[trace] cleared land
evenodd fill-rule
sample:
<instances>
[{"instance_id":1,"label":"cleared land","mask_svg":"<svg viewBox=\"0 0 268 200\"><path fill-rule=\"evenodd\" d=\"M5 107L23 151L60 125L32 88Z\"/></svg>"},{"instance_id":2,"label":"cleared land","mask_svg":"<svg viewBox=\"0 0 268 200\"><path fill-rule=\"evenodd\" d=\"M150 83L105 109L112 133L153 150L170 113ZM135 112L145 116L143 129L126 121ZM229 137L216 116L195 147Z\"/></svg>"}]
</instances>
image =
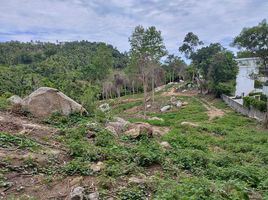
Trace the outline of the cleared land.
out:
<instances>
[{"instance_id":1,"label":"cleared land","mask_svg":"<svg viewBox=\"0 0 268 200\"><path fill-rule=\"evenodd\" d=\"M41 122L4 112L0 112L0 193L4 199L66 199L74 187L82 186L91 191L98 191L102 199L188 199L263 199L268 198L268 134L258 122L235 113L226 106L221 100L200 96L193 92L185 93L177 93L172 90L165 93L156 93L156 102L147 110L147 118L143 117L141 95L123 97L119 100L110 100L111 113L107 114L98 113L95 117L82 117L78 115L73 115L68 118L56 115L45 122ZM131 122L146 122L155 126L166 127L171 130L163 136L148 137L145 133L138 138L134 139L123 134L117 137L104 129L104 123L113 116L119 116ZM166 105L172 96L188 104L180 108L173 107L170 111L161 113L160 108ZM102 162L101 170L92 170L97 162ZM161 145L164 140L170 145L168 148ZM164 120L151 120L152 117L157 117Z\"/></svg>"}]
</instances>

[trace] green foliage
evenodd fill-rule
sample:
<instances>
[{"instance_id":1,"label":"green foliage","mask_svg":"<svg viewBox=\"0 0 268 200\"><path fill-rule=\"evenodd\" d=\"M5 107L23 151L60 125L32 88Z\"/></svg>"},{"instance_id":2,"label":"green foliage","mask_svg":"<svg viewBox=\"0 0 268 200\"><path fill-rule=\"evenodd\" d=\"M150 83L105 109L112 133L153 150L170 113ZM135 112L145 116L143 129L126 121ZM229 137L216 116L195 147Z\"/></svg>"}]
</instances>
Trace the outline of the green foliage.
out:
<instances>
[{"instance_id":1,"label":"green foliage","mask_svg":"<svg viewBox=\"0 0 268 200\"><path fill-rule=\"evenodd\" d=\"M231 95L234 91L235 87L235 85L233 81L229 81L231 82L221 82L211 87L214 89L212 89L214 93L217 97L219 97L223 94L227 95Z\"/></svg>"},{"instance_id":2,"label":"green foliage","mask_svg":"<svg viewBox=\"0 0 268 200\"><path fill-rule=\"evenodd\" d=\"M82 104L85 108L90 114L94 113L96 106L96 101L98 98L98 92L99 92L97 87L87 86L84 91L82 96L81 99Z\"/></svg>"},{"instance_id":3,"label":"green foliage","mask_svg":"<svg viewBox=\"0 0 268 200\"><path fill-rule=\"evenodd\" d=\"M39 145L39 144L34 141L31 140L25 137L21 136L17 136L10 134L2 132L0 132L0 147L5 148L12 147L16 147L22 149L27 149L33 151L38 149Z\"/></svg>"},{"instance_id":4,"label":"green foliage","mask_svg":"<svg viewBox=\"0 0 268 200\"><path fill-rule=\"evenodd\" d=\"M80 161L81 160L73 160L63 166L61 170L63 170L61 171L67 175L71 175L72 176L77 174L78 175L82 175L87 176L92 174L92 171L89 166L90 166L89 163Z\"/></svg>"},{"instance_id":5,"label":"green foliage","mask_svg":"<svg viewBox=\"0 0 268 200\"><path fill-rule=\"evenodd\" d=\"M83 90L90 82L93 86L100 84L100 81L106 78L112 68L125 68L128 61L127 55L120 52L110 45L99 43L84 41L78 42L67 42L59 44L37 42L31 43L10 42L0 43L0 93L9 92L22 96L27 95L39 87L44 86L57 88L72 98L79 101L85 91Z\"/></svg>"},{"instance_id":6,"label":"green foliage","mask_svg":"<svg viewBox=\"0 0 268 200\"><path fill-rule=\"evenodd\" d=\"M257 109L262 112L266 112L267 108L266 105L266 101L258 100L254 97L250 96L246 96L248 97L244 97L243 100L243 105L249 108L251 107L249 106L251 106Z\"/></svg>"},{"instance_id":7,"label":"green foliage","mask_svg":"<svg viewBox=\"0 0 268 200\"><path fill-rule=\"evenodd\" d=\"M262 82L258 80L254 80L254 88L262 88L263 86Z\"/></svg>"},{"instance_id":8,"label":"green foliage","mask_svg":"<svg viewBox=\"0 0 268 200\"><path fill-rule=\"evenodd\" d=\"M191 58L194 52L195 52L195 48L198 46L203 44L203 42L199 40L198 36L193 33L194 32L190 32L188 33L187 33L185 37L182 45L179 49L180 52L184 53L187 58Z\"/></svg>"},{"instance_id":9,"label":"green foliage","mask_svg":"<svg viewBox=\"0 0 268 200\"><path fill-rule=\"evenodd\" d=\"M145 188L140 185L141 186L134 186L123 189L118 192L118 199L123 200L145 200L149 198L147 198L148 194L146 192Z\"/></svg>"},{"instance_id":10,"label":"green foliage","mask_svg":"<svg viewBox=\"0 0 268 200\"><path fill-rule=\"evenodd\" d=\"M9 103L6 97L2 96L0 96L0 110L4 110L8 108L9 104Z\"/></svg>"},{"instance_id":11,"label":"green foliage","mask_svg":"<svg viewBox=\"0 0 268 200\"><path fill-rule=\"evenodd\" d=\"M264 19L263 21L256 26L254 26L250 28L244 28L239 35L235 37L233 42L233 46L237 46L238 48L242 48L250 52L256 56L261 58L263 62L264 67L267 68L268 58L267 42L268 38L268 25L266 20Z\"/></svg>"}]
</instances>

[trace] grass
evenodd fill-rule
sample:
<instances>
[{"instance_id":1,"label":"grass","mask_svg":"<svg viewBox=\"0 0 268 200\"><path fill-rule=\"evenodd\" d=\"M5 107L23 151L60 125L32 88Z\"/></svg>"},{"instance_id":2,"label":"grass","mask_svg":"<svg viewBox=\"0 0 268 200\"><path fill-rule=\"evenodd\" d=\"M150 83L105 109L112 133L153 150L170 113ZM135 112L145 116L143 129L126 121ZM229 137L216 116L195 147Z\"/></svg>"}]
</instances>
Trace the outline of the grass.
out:
<instances>
[{"instance_id":1,"label":"grass","mask_svg":"<svg viewBox=\"0 0 268 200\"><path fill-rule=\"evenodd\" d=\"M147 115L151 117L160 117L164 121L139 119L136 114L128 113L127 117L131 122L144 121L156 126L166 126L170 128L170 132L163 136L150 138L144 134L136 140L126 136L116 137L108 131L103 128L105 122L113 115L122 116L122 111L143 104L138 98L132 102L125 101L121 103L113 102L110 116L98 113L93 117L84 117L76 114L69 117L64 117L56 115L45 122L62 129L63 133L58 138L68 149L70 160L65 164L61 166L57 173L67 176L79 175L86 176L95 176L98 181L98 190L104 200L112 195L119 199L206 199L263 199L268 198L268 134L258 122L235 113L219 100L212 101L214 106L225 111L224 116L210 120L207 115L206 109L197 98L193 97L177 97L183 101L190 103L183 108L175 108L169 112L164 113L156 112L148 112ZM0 147L14 146L31 149L35 147L35 143L24 138L0 133ZM99 173L94 173L89 166L100 161L106 166ZM145 177L147 181L139 184L135 183L129 183L129 177ZM156 104L161 105L168 101L169 97L156 96ZM160 141L166 141L171 145L172 149L165 149L160 145ZM184 121L196 123L200 126L195 127L180 125ZM89 132L93 132L96 136L90 140L87 136Z\"/></svg>"},{"instance_id":2,"label":"grass","mask_svg":"<svg viewBox=\"0 0 268 200\"><path fill-rule=\"evenodd\" d=\"M38 149L39 145L39 144L34 141L23 136L19 136L13 135L8 133L0 132L0 147L4 148L13 147L21 149L27 149L32 151L36 151Z\"/></svg>"}]
</instances>

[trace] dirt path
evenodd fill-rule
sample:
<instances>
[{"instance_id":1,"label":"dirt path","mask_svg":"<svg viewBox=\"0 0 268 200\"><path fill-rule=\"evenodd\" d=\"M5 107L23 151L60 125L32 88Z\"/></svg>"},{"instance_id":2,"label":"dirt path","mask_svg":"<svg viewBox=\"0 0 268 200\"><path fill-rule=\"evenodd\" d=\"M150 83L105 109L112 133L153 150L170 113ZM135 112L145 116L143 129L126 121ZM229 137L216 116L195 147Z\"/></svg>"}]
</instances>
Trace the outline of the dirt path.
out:
<instances>
[{"instance_id":1,"label":"dirt path","mask_svg":"<svg viewBox=\"0 0 268 200\"><path fill-rule=\"evenodd\" d=\"M210 103L205 99L201 98L194 98L198 101L207 109L207 115L209 116L209 120L212 120L217 117L222 117L224 115L224 111L220 109L217 108Z\"/></svg>"}]
</instances>

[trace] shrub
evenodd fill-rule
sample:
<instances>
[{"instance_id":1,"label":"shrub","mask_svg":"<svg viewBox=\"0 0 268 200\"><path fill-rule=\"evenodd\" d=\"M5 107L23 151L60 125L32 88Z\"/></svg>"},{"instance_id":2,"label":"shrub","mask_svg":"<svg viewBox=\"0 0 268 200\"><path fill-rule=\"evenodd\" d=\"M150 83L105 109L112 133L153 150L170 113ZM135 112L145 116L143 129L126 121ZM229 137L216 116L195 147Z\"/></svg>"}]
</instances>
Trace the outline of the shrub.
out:
<instances>
[{"instance_id":1,"label":"shrub","mask_svg":"<svg viewBox=\"0 0 268 200\"><path fill-rule=\"evenodd\" d=\"M222 82L218 83L212 86L213 87L212 90L214 94L218 97L219 97L223 94L227 95L231 95L234 90L235 86L234 88L234 83L232 82Z\"/></svg>"},{"instance_id":2,"label":"shrub","mask_svg":"<svg viewBox=\"0 0 268 200\"><path fill-rule=\"evenodd\" d=\"M255 80L254 83L254 88L262 88L263 86L261 81L257 80Z\"/></svg>"},{"instance_id":3,"label":"shrub","mask_svg":"<svg viewBox=\"0 0 268 200\"><path fill-rule=\"evenodd\" d=\"M249 108L252 106L253 107L257 109L262 112L266 112L267 108L266 106L266 102L261 100L258 100L251 96L246 96L248 97L244 97L243 100L243 105Z\"/></svg>"}]
</instances>

